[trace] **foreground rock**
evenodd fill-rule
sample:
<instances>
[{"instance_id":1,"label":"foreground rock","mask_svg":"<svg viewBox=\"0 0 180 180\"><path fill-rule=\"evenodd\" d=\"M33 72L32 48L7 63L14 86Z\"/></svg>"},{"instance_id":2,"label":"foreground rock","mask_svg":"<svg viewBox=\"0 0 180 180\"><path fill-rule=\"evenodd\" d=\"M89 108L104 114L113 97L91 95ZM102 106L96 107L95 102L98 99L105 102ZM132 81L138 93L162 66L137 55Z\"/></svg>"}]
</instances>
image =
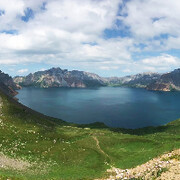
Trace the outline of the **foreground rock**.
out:
<instances>
[{"instance_id":1,"label":"foreground rock","mask_svg":"<svg viewBox=\"0 0 180 180\"><path fill-rule=\"evenodd\" d=\"M167 91L178 90L179 92L180 88L180 68L178 69L177 69L169 73L163 74L156 82L152 83L149 85L147 87L148 90L163 91Z\"/></svg>"},{"instance_id":2,"label":"foreground rock","mask_svg":"<svg viewBox=\"0 0 180 180\"><path fill-rule=\"evenodd\" d=\"M170 153L165 154L157 158L153 159L146 163L135 168L122 170L123 169L113 168L109 169L108 172L115 175L110 176L107 180L113 180L132 179L136 179L149 180L153 179L160 180L179 180L180 178L180 149L173 151Z\"/></svg>"},{"instance_id":3,"label":"foreground rock","mask_svg":"<svg viewBox=\"0 0 180 180\"><path fill-rule=\"evenodd\" d=\"M14 82L22 86L32 86L45 88L52 87L78 87L82 88L87 87L104 86L105 84L104 79L95 74L82 71L72 70L74 71L63 70L59 68L51 68L51 69L43 71L39 71L32 74L32 73L27 76L24 77L20 76L14 78Z\"/></svg>"}]
</instances>

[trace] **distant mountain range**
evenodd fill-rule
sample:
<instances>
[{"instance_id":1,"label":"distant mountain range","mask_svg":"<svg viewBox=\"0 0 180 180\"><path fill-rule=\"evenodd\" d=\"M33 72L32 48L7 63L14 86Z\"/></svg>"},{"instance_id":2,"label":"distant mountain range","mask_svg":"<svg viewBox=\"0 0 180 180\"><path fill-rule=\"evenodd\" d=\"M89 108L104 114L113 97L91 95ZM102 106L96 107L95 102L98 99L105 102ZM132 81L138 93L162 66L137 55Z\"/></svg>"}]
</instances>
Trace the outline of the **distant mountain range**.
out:
<instances>
[{"instance_id":1,"label":"distant mountain range","mask_svg":"<svg viewBox=\"0 0 180 180\"><path fill-rule=\"evenodd\" d=\"M87 72L74 70L69 72L67 69L56 68L52 68L44 71L39 71L32 74L32 73L26 76L17 76L12 79L11 77L5 74L0 71L0 88L4 89L7 88L6 90L10 95L17 94L15 90L21 87L28 86L32 86L44 88L55 87L76 87L81 88L90 87L113 86L139 87L148 89L149 90L163 91L180 90L180 69L177 69L171 72L163 74L155 73L143 73L130 76L120 77L106 77L108 78L101 77L96 74Z\"/></svg>"},{"instance_id":2,"label":"distant mountain range","mask_svg":"<svg viewBox=\"0 0 180 180\"><path fill-rule=\"evenodd\" d=\"M147 86L148 85L154 82L160 78L161 76L162 75L158 73L154 73L148 72L150 73L143 73L129 76L121 77L114 77L106 78L106 81L108 85L113 86L120 86L135 87L146 88Z\"/></svg>"},{"instance_id":3,"label":"distant mountain range","mask_svg":"<svg viewBox=\"0 0 180 180\"><path fill-rule=\"evenodd\" d=\"M20 85L21 86L33 86L45 88L54 87L83 87L81 88L87 87L108 86L120 86L141 87L146 87L146 86L160 78L161 75L157 73L144 73L131 76L121 77L115 77L107 78L101 77L96 74L82 71L72 70L74 71L63 70L59 68L51 68L51 69L43 71L39 71L32 74L31 72L28 76L22 77L24 76L18 76L13 79L15 83Z\"/></svg>"}]
</instances>

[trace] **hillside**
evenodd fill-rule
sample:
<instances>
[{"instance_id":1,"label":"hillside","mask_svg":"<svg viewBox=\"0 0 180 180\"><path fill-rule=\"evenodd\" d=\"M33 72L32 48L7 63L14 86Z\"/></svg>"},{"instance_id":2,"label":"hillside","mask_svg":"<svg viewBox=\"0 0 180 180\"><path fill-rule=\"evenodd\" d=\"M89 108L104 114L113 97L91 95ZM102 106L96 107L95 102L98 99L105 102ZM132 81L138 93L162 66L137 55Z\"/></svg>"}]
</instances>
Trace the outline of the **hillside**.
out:
<instances>
[{"instance_id":1,"label":"hillside","mask_svg":"<svg viewBox=\"0 0 180 180\"><path fill-rule=\"evenodd\" d=\"M163 91L167 91L178 90L179 92L180 88L180 68L178 69L177 69L171 72L164 74L156 81L148 85L147 88L148 90Z\"/></svg>"},{"instance_id":2,"label":"hillside","mask_svg":"<svg viewBox=\"0 0 180 180\"><path fill-rule=\"evenodd\" d=\"M120 129L115 129L109 128L102 124L98 123L87 125L82 125L70 124L60 120L45 116L30 109L20 104L16 101L9 97L0 92L1 111L0 122L0 175L1 179L75 179L87 179L106 178L111 175L106 170L114 167L123 169L132 168L142 164L164 153L180 148L180 119L160 127L152 127L134 130Z\"/></svg>"},{"instance_id":3,"label":"hillside","mask_svg":"<svg viewBox=\"0 0 180 180\"><path fill-rule=\"evenodd\" d=\"M20 77L18 76L14 78L14 82L22 86L32 86L45 88L52 87L89 87L100 86L104 86L105 84L102 78L95 74L82 71L72 70L74 71L63 70L59 68L51 68L51 69L43 71L39 71L32 74L31 72L28 76L22 77L21 75Z\"/></svg>"}]
</instances>

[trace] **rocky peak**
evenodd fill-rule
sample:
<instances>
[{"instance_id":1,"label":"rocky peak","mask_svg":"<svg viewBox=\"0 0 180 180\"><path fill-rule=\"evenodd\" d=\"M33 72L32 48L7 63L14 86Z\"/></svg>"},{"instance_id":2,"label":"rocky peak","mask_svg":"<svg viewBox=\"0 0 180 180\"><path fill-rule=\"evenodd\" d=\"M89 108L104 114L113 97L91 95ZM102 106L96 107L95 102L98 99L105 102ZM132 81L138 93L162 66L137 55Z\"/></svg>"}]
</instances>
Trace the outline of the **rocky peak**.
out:
<instances>
[{"instance_id":1,"label":"rocky peak","mask_svg":"<svg viewBox=\"0 0 180 180\"><path fill-rule=\"evenodd\" d=\"M56 67L58 68L53 67L53 68L47 70L46 72L55 73L60 73L64 71L60 68L58 67Z\"/></svg>"}]
</instances>

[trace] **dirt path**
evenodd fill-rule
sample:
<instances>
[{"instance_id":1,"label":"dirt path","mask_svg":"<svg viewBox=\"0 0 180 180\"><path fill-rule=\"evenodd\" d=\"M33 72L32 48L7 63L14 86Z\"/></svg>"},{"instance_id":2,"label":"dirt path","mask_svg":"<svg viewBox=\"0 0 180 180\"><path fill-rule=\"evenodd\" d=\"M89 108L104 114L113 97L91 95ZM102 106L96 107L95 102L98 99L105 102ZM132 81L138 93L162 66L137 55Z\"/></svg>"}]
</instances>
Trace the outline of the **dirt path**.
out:
<instances>
[{"instance_id":1,"label":"dirt path","mask_svg":"<svg viewBox=\"0 0 180 180\"><path fill-rule=\"evenodd\" d=\"M109 158L108 154L105 153L101 148L99 144L99 139L98 141L97 137L93 136L92 138L96 141L96 145L100 152L105 155L105 156Z\"/></svg>"},{"instance_id":2,"label":"dirt path","mask_svg":"<svg viewBox=\"0 0 180 180\"><path fill-rule=\"evenodd\" d=\"M1 108L3 104L1 96L0 97L0 108Z\"/></svg>"},{"instance_id":3,"label":"dirt path","mask_svg":"<svg viewBox=\"0 0 180 180\"><path fill-rule=\"evenodd\" d=\"M92 136L93 139L95 140L96 144L97 147L100 152L105 156L105 160L104 163L108 165L112 168L114 167L111 165L111 160L108 154L104 152L102 148L100 147L98 138L96 136Z\"/></svg>"},{"instance_id":4,"label":"dirt path","mask_svg":"<svg viewBox=\"0 0 180 180\"><path fill-rule=\"evenodd\" d=\"M3 104L2 97L0 95L0 116L2 116L2 108Z\"/></svg>"}]
</instances>

